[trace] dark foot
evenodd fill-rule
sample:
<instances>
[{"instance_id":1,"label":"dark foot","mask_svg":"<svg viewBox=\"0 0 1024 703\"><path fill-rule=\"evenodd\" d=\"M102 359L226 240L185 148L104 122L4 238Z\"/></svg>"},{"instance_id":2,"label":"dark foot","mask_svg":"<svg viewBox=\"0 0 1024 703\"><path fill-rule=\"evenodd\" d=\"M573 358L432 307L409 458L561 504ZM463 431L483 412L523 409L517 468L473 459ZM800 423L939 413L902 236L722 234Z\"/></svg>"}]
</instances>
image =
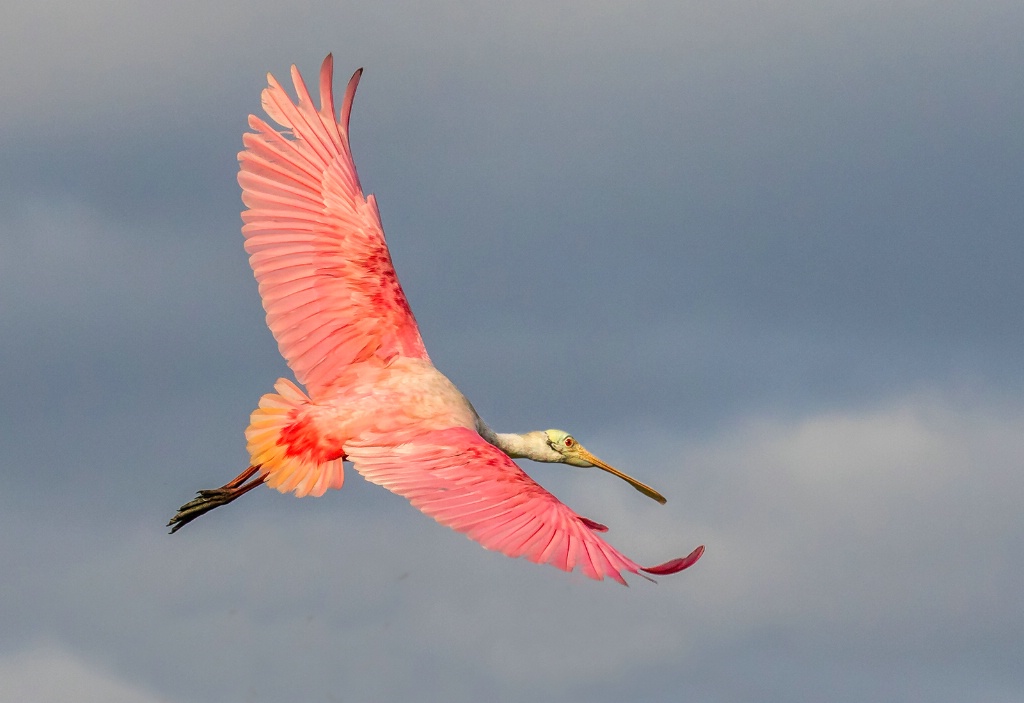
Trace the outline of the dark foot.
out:
<instances>
[{"instance_id":1,"label":"dark foot","mask_svg":"<svg viewBox=\"0 0 1024 703\"><path fill-rule=\"evenodd\" d=\"M171 534L198 517L215 508L230 502L237 497L237 490L220 488L216 489L202 490L198 492L198 497L180 507L175 516L169 521L168 526L172 527Z\"/></svg>"},{"instance_id":2,"label":"dark foot","mask_svg":"<svg viewBox=\"0 0 1024 703\"><path fill-rule=\"evenodd\" d=\"M265 476L258 476L250 481L246 482L259 468L250 466L248 469L223 487L215 489L200 490L196 498L181 506L178 511L168 524L172 534L188 523L215 508L229 503L260 485L264 482Z\"/></svg>"}]
</instances>

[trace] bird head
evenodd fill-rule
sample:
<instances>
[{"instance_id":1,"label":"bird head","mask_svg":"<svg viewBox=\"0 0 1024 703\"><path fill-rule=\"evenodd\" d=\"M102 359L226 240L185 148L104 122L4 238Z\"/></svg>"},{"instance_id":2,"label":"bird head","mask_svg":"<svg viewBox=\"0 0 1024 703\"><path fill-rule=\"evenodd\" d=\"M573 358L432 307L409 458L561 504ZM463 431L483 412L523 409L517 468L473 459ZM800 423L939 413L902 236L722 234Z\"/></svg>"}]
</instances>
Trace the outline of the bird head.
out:
<instances>
[{"instance_id":1,"label":"bird head","mask_svg":"<svg viewBox=\"0 0 1024 703\"><path fill-rule=\"evenodd\" d=\"M563 430L549 429L544 432L549 447L561 457L555 461L579 467L597 467L616 476L630 484L638 491L662 504L666 502L665 497L649 486L603 462L587 450L571 435Z\"/></svg>"}]
</instances>

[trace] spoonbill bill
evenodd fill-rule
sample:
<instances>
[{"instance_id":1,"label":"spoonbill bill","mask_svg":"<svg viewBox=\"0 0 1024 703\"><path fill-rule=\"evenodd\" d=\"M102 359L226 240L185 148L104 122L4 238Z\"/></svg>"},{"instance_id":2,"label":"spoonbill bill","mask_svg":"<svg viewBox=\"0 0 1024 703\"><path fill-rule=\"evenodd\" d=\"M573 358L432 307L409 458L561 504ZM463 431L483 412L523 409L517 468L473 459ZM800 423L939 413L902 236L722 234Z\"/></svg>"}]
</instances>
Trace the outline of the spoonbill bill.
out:
<instances>
[{"instance_id":1,"label":"spoonbill bill","mask_svg":"<svg viewBox=\"0 0 1024 703\"><path fill-rule=\"evenodd\" d=\"M295 65L290 69L297 97L294 101L271 74L262 95L262 107L279 129L252 115L239 157L245 243L270 328L299 385L283 378L261 399L246 431L250 465L232 481L217 489L201 491L168 522L172 533L206 512L234 500L262 484L298 496L319 496L343 483L343 461L349 461L364 478L408 499L417 509L492 550L571 571L576 568L595 580L610 578L624 584L626 573L664 575L680 572L698 561L705 547L657 566L641 567L597 536L608 528L573 511L530 478L512 459L520 458L598 468L615 475L660 504L666 500L658 491L596 458L569 433L554 429L517 434L496 433L483 421L463 394L432 365L391 260L374 195L364 196L349 147L349 118L361 68L349 80L338 122L332 93L333 61L329 54L321 66L317 110Z\"/></svg>"}]
</instances>

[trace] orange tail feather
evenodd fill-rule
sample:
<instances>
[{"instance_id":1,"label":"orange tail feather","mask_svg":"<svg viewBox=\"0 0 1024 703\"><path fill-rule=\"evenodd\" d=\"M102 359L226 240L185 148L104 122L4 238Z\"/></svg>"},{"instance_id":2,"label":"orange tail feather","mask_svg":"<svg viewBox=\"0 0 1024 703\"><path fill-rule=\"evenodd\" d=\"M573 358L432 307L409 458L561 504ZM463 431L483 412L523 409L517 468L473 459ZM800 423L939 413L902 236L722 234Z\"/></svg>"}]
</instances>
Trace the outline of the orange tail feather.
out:
<instances>
[{"instance_id":1,"label":"orange tail feather","mask_svg":"<svg viewBox=\"0 0 1024 703\"><path fill-rule=\"evenodd\" d=\"M268 393L261 398L258 408L252 413L249 426L246 431L247 445L252 464L259 467L267 485L283 493L294 492L296 496L321 496L328 488L340 488L343 483L343 453L340 447L331 446L317 429L312 401L300 388L290 381L282 378L275 385L276 393Z\"/></svg>"}]
</instances>

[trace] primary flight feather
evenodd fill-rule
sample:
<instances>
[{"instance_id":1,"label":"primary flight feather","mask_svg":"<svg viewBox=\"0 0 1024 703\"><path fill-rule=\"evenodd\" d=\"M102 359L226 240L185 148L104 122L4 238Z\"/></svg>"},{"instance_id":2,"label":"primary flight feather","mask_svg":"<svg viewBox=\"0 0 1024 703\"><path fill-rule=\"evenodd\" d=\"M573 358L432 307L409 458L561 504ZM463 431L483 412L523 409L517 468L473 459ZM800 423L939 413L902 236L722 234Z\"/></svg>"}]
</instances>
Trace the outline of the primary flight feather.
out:
<instances>
[{"instance_id":1,"label":"primary flight feather","mask_svg":"<svg viewBox=\"0 0 1024 703\"><path fill-rule=\"evenodd\" d=\"M264 483L282 492L318 496L342 485L345 460L367 479L405 497L421 511L492 550L571 571L576 567L593 579L611 578L625 584L624 573L666 575L686 569L700 558L704 547L656 567L640 567L598 536L606 527L572 511L523 472L513 457L599 468L618 476L649 497L665 503L659 492L597 459L565 431L551 430L509 435L491 431L456 387L432 365L391 261L374 196L364 196L350 151L348 129L352 103L361 70L351 76L337 121L332 90L333 59L329 54L321 66L318 110L296 68L291 69L297 100L293 100L271 75L262 96L262 108L280 129L252 115L239 157L245 242L270 328L287 363L304 389L282 377L261 399L246 432L250 466L224 487L202 491L171 519L172 531Z\"/></svg>"}]
</instances>

